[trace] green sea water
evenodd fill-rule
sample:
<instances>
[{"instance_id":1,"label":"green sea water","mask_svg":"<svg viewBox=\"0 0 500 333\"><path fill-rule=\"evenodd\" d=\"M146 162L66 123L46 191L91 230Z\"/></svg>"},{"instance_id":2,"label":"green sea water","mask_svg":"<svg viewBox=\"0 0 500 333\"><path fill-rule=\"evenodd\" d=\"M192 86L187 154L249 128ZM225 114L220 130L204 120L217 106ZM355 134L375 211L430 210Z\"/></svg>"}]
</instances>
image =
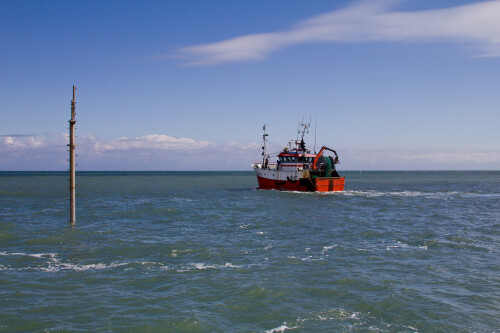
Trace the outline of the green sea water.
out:
<instances>
[{"instance_id":1,"label":"green sea water","mask_svg":"<svg viewBox=\"0 0 500 333\"><path fill-rule=\"evenodd\" d=\"M77 174L77 220L73 228L69 223L68 184L66 172L0 172L0 332L132 332L500 332L500 171L429 172L344 172L346 187L343 193L298 193L257 190L256 176L251 172L81 172Z\"/></svg>"}]
</instances>

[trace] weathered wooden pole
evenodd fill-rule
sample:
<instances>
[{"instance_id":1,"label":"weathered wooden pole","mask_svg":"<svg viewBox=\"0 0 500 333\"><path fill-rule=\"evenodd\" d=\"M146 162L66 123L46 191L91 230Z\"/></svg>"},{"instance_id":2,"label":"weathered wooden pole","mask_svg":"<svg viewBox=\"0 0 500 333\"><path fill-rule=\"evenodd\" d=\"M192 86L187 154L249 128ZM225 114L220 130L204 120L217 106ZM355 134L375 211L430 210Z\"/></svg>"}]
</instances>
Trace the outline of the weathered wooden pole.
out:
<instances>
[{"instance_id":1,"label":"weathered wooden pole","mask_svg":"<svg viewBox=\"0 0 500 333\"><path fill-rule=\"evenodd\" d=\"M70 222L74 224L76 217L76 212L75 197L76 199L75 190L75 154L75 123L76 125L75 114L76 114L75 109L76 102L75 101L75 91L77 87L73 86L73 98L71 102L71 118L69 121L70 126L69 131L70 135L69 140L69 163L69 167L70 176L69 174L70 188Z\"/></svg>"}]
</instances>

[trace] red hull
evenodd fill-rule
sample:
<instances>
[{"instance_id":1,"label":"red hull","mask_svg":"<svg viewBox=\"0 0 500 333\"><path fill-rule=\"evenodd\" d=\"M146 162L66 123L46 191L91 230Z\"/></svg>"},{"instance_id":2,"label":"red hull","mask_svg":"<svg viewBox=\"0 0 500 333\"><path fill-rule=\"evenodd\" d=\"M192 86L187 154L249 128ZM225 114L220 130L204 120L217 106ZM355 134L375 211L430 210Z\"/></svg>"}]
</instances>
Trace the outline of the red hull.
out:
<instances>
[{"instance_id":1,"label":"red hull","mask_svg":"<svg viewBox=\"0 0 500 333\"><path fill-rule=\"evenodd\" d=\"M315 191L319 192L323 192L342 191L344 190L345 178L346 177L340 177L336 178L330 177L323 177L319 178L316 178Z\"/></svg>"},{"instance_id":2,"label":"red hull","mask_svg":"<svg viewBox=\"0 0 500 333\"><path fill-rule=\"evenodd\" d=\"M322 177L313 179L312 182L307 179L300 180L294 181L283 181L265 178L257 176L260 189L271 189L291 191L312 192L322 192L343 191L345 181L345 177Z\"/></svg>"}]
</instances>

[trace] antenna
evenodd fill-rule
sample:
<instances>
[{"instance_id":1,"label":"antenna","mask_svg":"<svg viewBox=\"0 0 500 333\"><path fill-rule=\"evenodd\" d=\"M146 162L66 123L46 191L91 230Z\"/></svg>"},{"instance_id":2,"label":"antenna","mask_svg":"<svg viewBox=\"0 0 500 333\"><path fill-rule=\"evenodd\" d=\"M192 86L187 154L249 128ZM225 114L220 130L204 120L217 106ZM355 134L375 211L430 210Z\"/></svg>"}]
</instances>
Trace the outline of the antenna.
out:
<instances>
[{"instance_id":1,"label":"antenna","mask_svg":"<svg viewBox=\"0 0 500 333\"><path fill-rule=\"evenodd\" d=\"M296 141L298 141L299 134L301 133L301 125L300 118L298 119L298 123L297 134Z\"/></svg>"}]
</instances>

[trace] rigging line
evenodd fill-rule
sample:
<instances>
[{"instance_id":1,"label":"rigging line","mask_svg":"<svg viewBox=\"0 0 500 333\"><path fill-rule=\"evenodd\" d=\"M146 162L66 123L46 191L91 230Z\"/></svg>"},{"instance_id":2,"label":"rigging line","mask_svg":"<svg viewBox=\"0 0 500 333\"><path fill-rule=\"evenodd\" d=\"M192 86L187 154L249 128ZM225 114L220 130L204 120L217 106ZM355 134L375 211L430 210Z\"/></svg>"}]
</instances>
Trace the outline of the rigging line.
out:
<instances>
[{"instance_id":1,"label":"rigging line","mask_svg":"<svg viewBox=\"0 0 500 333\"><path fill-rule=\"evenodd\" d=\"M281 147L282 145L274 143L274 142L267 140L267 142L268 144L273 145L277 147Z\"/></svg>"},{"instance_id":2,"label":"rigging line","mask_svg":"<svg viewBox=\"0 0 500 333\"><path fill-rule=\"evenodd\" d=\"M314 146L314 152L316 155L316 143L317 127L317 113L316 111L315 127L315 131Z\"/></svg>"}]
</instances>

